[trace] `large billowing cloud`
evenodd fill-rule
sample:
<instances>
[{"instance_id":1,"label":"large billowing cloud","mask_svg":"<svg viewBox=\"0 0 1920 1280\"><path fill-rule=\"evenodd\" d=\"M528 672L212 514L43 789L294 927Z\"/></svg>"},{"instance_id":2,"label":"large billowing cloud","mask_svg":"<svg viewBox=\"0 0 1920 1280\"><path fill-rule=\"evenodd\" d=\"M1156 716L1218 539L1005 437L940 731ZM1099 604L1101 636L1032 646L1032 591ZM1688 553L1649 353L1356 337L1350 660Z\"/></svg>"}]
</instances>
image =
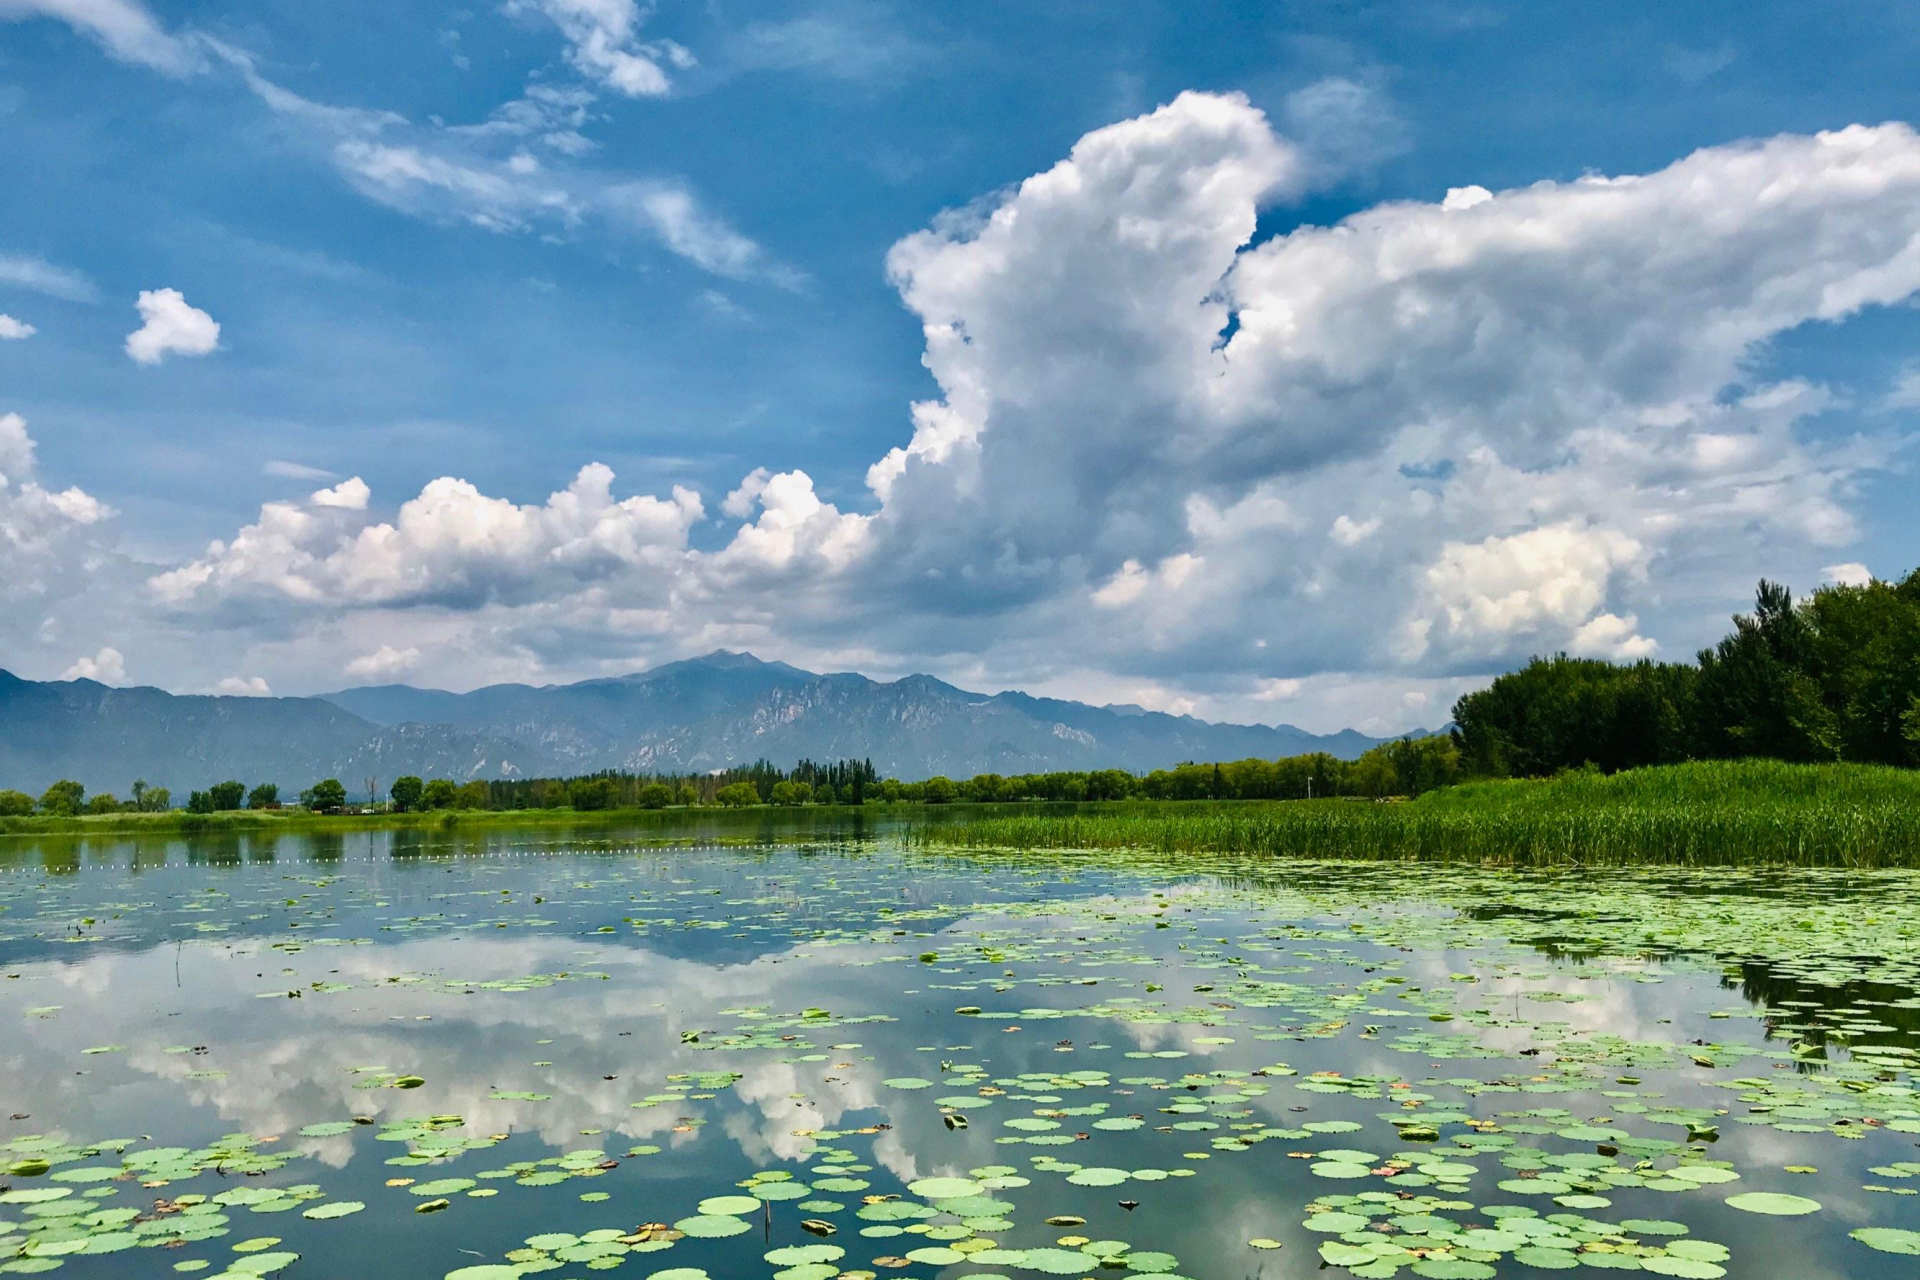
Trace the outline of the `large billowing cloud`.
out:
<instances>
[{"instance_id":1,"label":"large billowing cloud","mask_svg":"<svg viewBox=\"0 0 1920 1280\"><path fill-rule=\"evenodd\" d=\"M1720 613L1756 563L1829 564L1856 533L1849 507L1854 477L1889 462L1890 439L1818 440L1804 429L1837 395L1814 381L1757 372L1770 339L1810 322L1835 322L1920 292L1920 137L1899 123L1707 148L1657 172L1383 203L1332 226L1304 226L1256 241L1257 216L1315 179L1312 159L1237 95L1186 94L1158 111L1087 134L1058 165L896 244L887 270L922 326L938 397L911 407L911 434L867 473L872 498L859 510L824 502L806 474L755 471L718 507L727 526L714 540L690 538L707 509L693 493L615 501L606 469L593 467L544 506L521 507L443 477L383 522L349 483L305 503L271 504L236 538L153 580L151 596L167 608L214 618L238 602L323 613L364 652L416 650L483 670L574 672L724 642L867 665L1093 692L1134 684L1268 707L1297 681L1459 680L1545 649L1628 657L1659 652L1680 600Z\"/></svg>"},{"instance_id":2,"label":"large billowing cloud","mask_svg":"<svg viewBox=\"0 0 1920 1280\"><path fill-rule=\"evenodd\" d=\"M1904 299L1920 285L1920 140L1900 124L1705 150L1657 173L1380 205L1333 227L1305 227L1248 247L1257 200L1283 172L1264 120L1238 99L1187 96L1152 116L1090 135L1067 162L973 217L902 242L891 261L905 299L922 316L943 400L916 406L914 439L875 468L877 558L926 609L969 614L998 596L1041 603L1083 589L1094 606L1128 597L1137 632L1105 609L1077 640L1122 666L1150 647L1178 667L1323 669L1351 662L1449 668L1568 645L1625 656L1650 650L1620 609L1654 564L1685 562L1708 534L1832 544L1852 537L1845 480L1872 450L1814 451L1793 430L1828 397L1804 383L1755 384L1748 364L1762 343L1794 326Z\"/></svg>"}]
</instances>

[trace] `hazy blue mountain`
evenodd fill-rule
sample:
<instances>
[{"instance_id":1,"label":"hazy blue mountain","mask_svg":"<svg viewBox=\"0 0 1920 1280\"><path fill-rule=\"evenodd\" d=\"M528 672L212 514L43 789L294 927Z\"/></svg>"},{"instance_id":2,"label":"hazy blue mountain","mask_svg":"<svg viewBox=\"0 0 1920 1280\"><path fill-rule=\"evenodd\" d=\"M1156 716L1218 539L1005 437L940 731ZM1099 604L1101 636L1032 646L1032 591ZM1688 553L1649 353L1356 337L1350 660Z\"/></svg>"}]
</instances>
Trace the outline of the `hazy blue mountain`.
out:
<instances>
[{"instance_id":1,"label":"hazy blue mountain","mask_svg":"<svg viewBox=\"0 0 1920 1280\"><path fill-rule=\"evenodd\" d=\"M538 687L518 684L489 685L464 694L394 685L354 688L321 697L375 724L432 723L469 731L495 733L515 740L561 772L576 773L621 767L646 767L626 763L641 739L666 727L693 723L781 688L799 686L821 678L786 665L722 651L706 657L672 663L628 676Z\"/></svg>"},{"instance_id":2,"label":"hazy blue mountain","mask_svg":"<svg viewBox=\"0 0 1920 1280\"><path fill-rule=\"evenodd\" d=\"M462 732L436 725L378 726L321 699L179 696L154 688L114 688L92 681L30 682L0 670L0 785L36 794L61 777L79 780L92 792L109 791L125 799L135 778L172 789L182 803L188 791L225 779L278 782L287 798L322 777L339 777L353 793L363 791L367 777L382 779L382 787L401 772L454 777L491 776L514 767L509 753L525 754L523 747L493 735Z\"/></svg>"},{"instance_id":3,"label":"hazy blue mountain","mask_svg":"<svg viewBox=\"0 0 1920 1280\"><path fill-rule=\"evenodd\" d=\"M1320 750L1351 759L1380 740L1351 731L1319 736L1290 726L1227 725L1119 706L1105 708L1011 692L993 695L968 692L924 675L884 683L851 673L819 675L745 654L721 651L628 676L553 686L497 685L458 694L388 684L322 696L379 725L424 720L510 737L548 757L568 760L570 769L707 770L763 758L784 764L800 758L870 757L881 773L908 778L1109 767L1143 770L1194 760L1270 757Z\"/></svg>"},{"instance_id":4,"label":"hazy blue mountain","mask_svg":"<svg viewBox=\"0 0 1920 1280\"><path fill-rule=\"evenodd\" d=\"M1012 692L990 695L969 692L922 674L884 683L851 673L820 674L723 651L622 677L546 686L502 684L459 693L394 684L356 688L313 698L252 698L174 695L155 688L116 689L88 680L36 683L0 672L0 785L36 793L63 776L124 796L136 777L184 793L226 778L278 782L288 795L322 777L338 777L356 794L371 776L385 785L402 772L454 778L579 774L603 769L704 771L765 758L787 766L797 759L870 758L882 774L907 778L1113 767L1142 771L1192 760L1274 757L1320 750L1351 759L1379 740L1351 731L1319 736L1293 727L1219 724L1127 706L1100 707Z\"/></svg>"}]
</instances>

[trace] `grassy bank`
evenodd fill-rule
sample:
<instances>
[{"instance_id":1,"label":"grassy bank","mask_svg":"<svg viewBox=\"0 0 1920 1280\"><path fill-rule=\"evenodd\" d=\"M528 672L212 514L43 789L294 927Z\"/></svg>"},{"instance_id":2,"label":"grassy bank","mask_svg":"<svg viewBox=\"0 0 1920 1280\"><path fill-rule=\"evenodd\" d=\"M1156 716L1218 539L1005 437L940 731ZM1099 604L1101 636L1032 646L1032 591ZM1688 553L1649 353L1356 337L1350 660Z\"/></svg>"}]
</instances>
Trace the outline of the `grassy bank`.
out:
<instances>
[{"instance_id":1,"label":"grassy bank","mask_svg":"<svg viewBox=\"0 0 1920 1280\"><path fill-rule=\"evenodd\" d=\"M1920 867L1920 773L1861 765L1797 765L1756 761L1694 763L1603 775L1580 772L1546 780L1481 782L1432 793L1414 802L1380 803L1347 800L1219 805L1205 803L1128 805L1100 813L1035 814L916 824L907 837L918 845L972 848L1134 848L1165 852L1207 851L1368 859L1447 859L1523 864L1795 865L1849 867Z\"/></svg>"}]
</instances>

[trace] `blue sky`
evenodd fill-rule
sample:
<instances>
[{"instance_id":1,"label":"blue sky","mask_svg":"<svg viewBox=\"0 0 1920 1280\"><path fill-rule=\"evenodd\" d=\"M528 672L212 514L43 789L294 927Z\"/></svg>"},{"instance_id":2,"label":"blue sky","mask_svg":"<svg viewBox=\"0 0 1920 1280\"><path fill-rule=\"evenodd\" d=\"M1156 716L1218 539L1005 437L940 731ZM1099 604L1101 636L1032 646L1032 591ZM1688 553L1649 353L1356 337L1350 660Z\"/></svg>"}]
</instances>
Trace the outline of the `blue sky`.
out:
<instances>
[{"instance_id":1,"label":"blue sky","mask_svg":"<svg viewBox=\"0 0 1920 1280\"><path fill-rule=\"evenodd\" d=\"M1535 651L1683 657L1714 636L1762 571L1799 584L1920 564L1908 441L1920 403L1911 210L1920 14L1909 5L1130 4L810 5L551 0L470 5L0 0L0 334L0 461L8 668L201 690L306 692L387 677L448 686L600 675L726 644L794 661L1326 727L1437 723L1454 695ZM1453 220L1514 218L1457 257L1435 248L1440 201L1472 189ZM1582 175L1666 175L1620 208L1595 211ZM1231 193L1139 201L1148 184L1177 170ZM1071 191L1021 193L1095 136ZM1253 319L1302 316L1312 301L1324 351ZM1216 215L1225 228L1184 266L1172 242ZM1897 132L1836 147L1794 141L1890 121ZM1188 364L1210 357L1234 371L1217 393ZM937 354L928 335L953 321L966 349ZM555 504L589 463L613 475ZM868 470L900 447L897 485Z\"/></svg>"}]
</instances>

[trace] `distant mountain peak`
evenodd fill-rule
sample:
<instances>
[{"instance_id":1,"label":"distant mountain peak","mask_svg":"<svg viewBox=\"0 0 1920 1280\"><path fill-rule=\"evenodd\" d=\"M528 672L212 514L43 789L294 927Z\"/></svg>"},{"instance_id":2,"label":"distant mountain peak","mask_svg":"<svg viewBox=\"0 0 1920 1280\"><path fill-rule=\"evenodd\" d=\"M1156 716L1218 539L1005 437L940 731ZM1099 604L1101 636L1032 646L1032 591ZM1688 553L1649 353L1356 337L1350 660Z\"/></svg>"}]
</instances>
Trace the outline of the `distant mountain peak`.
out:
<instances>
[{"instance_id":1,"label":"distant mountain peak","mask_svg":"<svg viewBox=\"0 0 1920 1280\"><path fill-rule=\"evenodd\" d=\"M749 652L717 649L705 654L667 662L617 679L637 683L647 682L690 671L748 672L775 672L801 679L815 679L817 675L780 661L764 660Z\"/></svg>"}]
</instances>

